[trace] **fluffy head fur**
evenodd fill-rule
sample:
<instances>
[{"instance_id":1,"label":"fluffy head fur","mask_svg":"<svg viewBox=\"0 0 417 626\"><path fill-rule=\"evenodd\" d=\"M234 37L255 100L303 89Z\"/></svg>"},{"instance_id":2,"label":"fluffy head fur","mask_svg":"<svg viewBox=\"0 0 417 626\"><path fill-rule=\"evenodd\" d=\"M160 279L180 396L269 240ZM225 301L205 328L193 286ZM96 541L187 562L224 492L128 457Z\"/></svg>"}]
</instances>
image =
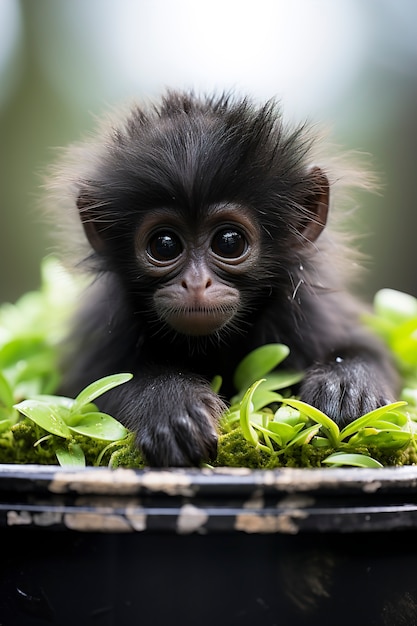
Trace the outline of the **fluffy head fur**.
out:
<instances>
[{"instance_id":1,"label":"fluffy head fur","mask_svg":"<svg viewBox=\"0 0 417 626\"><path fill-rule=\"evenodd\" d=\"M248 98L224 93L218 96L196 97L192 92L168 92L158 104L144 106L135 104L126 111L105 119L99 125L97 131L89 140L72 146L63 153L61 160L48 175L49 206L53 207L54 232L57 224L62 225L63 236L59 248L66 250L65 259L72 258L77 263L87 259L95 272L101 268L99 260L86 245L75 201L80 193L94 199L99 217L105 233L106 223L117 222L120 235L123 239L139 216L159 206L173 205L195 219L209 202L231 202L251 208L257 213L264 233L265 254L278 260L274 271L279 271L280 264L288 270L288 238L298 234L297 228L305 216L312 184L309 174L312 165L320 165L330 181L332 237L324 232L315 246L301 248L296 261L304 266L303 280L305 280L311 255L323 257L323 269L331 258L333 286L337 287L338 259L343 267L343 284L350 267L357 267L350 240L345 246L340 227L352 207L352 191L374 188L374 179L363 168L352 165L357 156L350 154L329 158L329 146L325 144L322 134L305 124L292 128L285 124L278 104L274 100L260 106ZM296 286L299 280L296 275L292 280Z\"/></svg>"}]
</instances>

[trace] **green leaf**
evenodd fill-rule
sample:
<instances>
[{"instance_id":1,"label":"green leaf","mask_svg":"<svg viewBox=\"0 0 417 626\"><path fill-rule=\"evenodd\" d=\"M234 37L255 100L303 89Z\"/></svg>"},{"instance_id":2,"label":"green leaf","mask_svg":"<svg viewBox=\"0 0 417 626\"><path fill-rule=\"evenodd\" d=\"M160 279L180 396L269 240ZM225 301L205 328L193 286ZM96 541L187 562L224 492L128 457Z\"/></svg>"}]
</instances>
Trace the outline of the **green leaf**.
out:
<instances>
[{"instance_id":1,"label":"green leaf","mask_svg":"<svg viewBox=\"0 0 417 626\"><path fill-rule=\"evenodd\" d=\"M340 433L340 440L346 439L362 428L366 426L371 425L374 421L379 420L381 416L394 411L400 407L406 405L407 403L403 401L400 401L386 405L385 405L374 410L355 420L342 429Z\"/></svg>"},{"instance_id":2,"label":"green leaf","mask_svg":"<svg viewBox=\"0 0 417 626\"><path fill-rule=\"evenodd\" d=\"M231 407L224 412L220 420L221 428L228 431L230 426L234 426L240 419L240 405L237 407Z\"/></svg>"},{"instance_id":3,"label":"green leaf","mask_svg":"<svg viewBox=\"0 0 417 626\"><path fill-rule=\"evenodd\" d=\"M260 432L264 437L265 441L269 444L271 451L273 451L273 449L270 444L270 440L272 439L279 447L283 447L282 438L278 435L280 434L275 434L273 433L267 428L262 427L260 424L256 424L258 425L255 425L256 430Z\"/></svg>"},{"instance_id":4,"label":"green leaf","mask_svg":"<svg viewBox=\"0 0 417 626\"><path fill-rule=\"evenodd\" d=\"M294 426L299 423L304 425L306 421L306 418L304 418L300 415L300 411L286 404L282 404L275 413L273 420L274 421L287 423Z\"/></svg>"},{"instance_id":5,"label":"green leaf","mask_svg":"<svg viewBox=\"0 0 417 626\"><path fill-rule=\"evenodd\" d=\"M410 295L393 289L382 289L374 296L374 308L377 314L397 324L407 321L413 318L417 317L417 299Z\"/></svg>"},{"instance_id":6,"label":"green leaf","mask_svg":"<svg viewBox=\"0 0 417 626\"><path fill-rule=\"evenodd\" d=\"M91 413L80 414L80 418L75 424L71 423L69 426L70 430L79 434L96 439L107 441L113 441L125 438L129 432L122 424L108 414L96 411Z\"/></svg>"},{"instance_id":7,"label":"green leaf","mask_svg":"<svg viewBox=\"0 0 417 626\"><path fill-rule=\"evenodd\" d=\"M407 387L402 390L401 397L404 401L417 407L417 387L415 388L414 388Z\"/></svg>"},{"instance_id":8,"label":"green leaf","mask_svg":"<svg viewBox=\"0 0 417 626\"><path fill-rule=\"evenodd\" d=\"M390 430L398 432L402 432L404 427L407 423L407 419L404 415L405 419L405 423L401 426L394 422L389 421L380 419L381 420L372 421L371 427L377 431L386 430Z\"/></svg>"},{"instance_id":9,"label":"green leaf","mask_svg":"<svg viewBox=\"0 0 417 626\"><path fill-rule=\"evenodd\" d=\"M71 398L63 396L59 396L47 394L37 394L30 399L35 400L42 402L46 404L51 404L57 406L62 407L70 411L74 404L74 400Z\"/></svg>"},{"instance_id":10,"label":"green leaf","mask_svg":"<svg viewBox=\"0 0 417 626\"><path fill-rule=\"evenodd\" d=\"M264 390L265 389L276 391L288 388L296 384L302 380L304 376L303 373L284 370L284 371L273 372L265 375L265 380L261 386Z\"/></svg>"},{"instance_id":11,"label":"green leaf","mask_svg":"<svg viewBox=\"0 0 417 626\"><path fill-rule=\"evenodd\" d=\"M13 423L12 420L8 419L0 419L0 433L10 429Z\"/></svg>"},{"instance_id":12,"label":"green leaf","mask_svg":"<svg viewBox=\"0 0 417 626\"><path fill-rule=\"evenodd\" d=\"M328 438L317 435L313 437L310 441L312 446L319 449L324 448L328 449L330 447Z\"/></svg>"},{"instance_id":13,"label":"green leaf","mask_svg":"<svg viewBox=\"0 0 417 626\"><path fill-rule=\"evenodd\" d=\"M334 453L322 461L323 463L335 466L352 466L364 468L382 468L383 466L380 462L373 458L366 455L359 454L339 453Z\"/></svg>"},{"instance_id":14,"label":"green leaf","mask_svg":"<svg viewBox=\"0 0 417 626\"><path fill-rule=\"evenodd\" d=\"M395 329L390 339L390 344L391 348L398 359L408 365L415 367L417 366L417 318L407 322Z\"/></svg>"},{"instance_id":15,"label":"green leaf","mask_svg":"<svg viewBox=\"0 0 417 626\"><path fill-rule=\"evenodd\" d=\"M362 321L376 333L380 336L389 344L391 336L393 332L397 327L395 323L391 321L386 318L366 313L361 316Z\"/></svg>"},{"instance_id":16,"label":"green leaf","mask_svg":"<svg viewBox=\"0 0 417 626\"><path fill-rule=\"evenodd\" d=\"M220 391L222 384L222 377L219 375L215 375L217 376L214 376L211 382L211 388L214 393L218 394Z\"/></svg>"},{"instance_id":17,"label":"green leaf","mask_svg":"<svg viewBox=\"0 0 417 626\"><path fill-rule=\"evenodd\" d=\"M404 430L396 430L390 429L382 430L378 430L369 427L363 429L354 435L352 437L349 441L349 447L372 446L381 450L386 449L395 451L394 450L405 447L411 440L412 434Z\"/></svg>"},{"instance_id":18,"label":"green leaf","mask_svg":"<svg viewBox=\"0 0 417 626\"><path fill-rule=\"evenodd\" d=\"M254 383L246 392L240 406L240 424L242 432L244 436L248 441L254 445L257 445L258 441L258 436L250 421L252 406L252 398L255 391L262 381L263 380L259 380Z\"/></svg>"},{"instance_id":19,"label":"green leaf","mask_svg":"<svg viewBox=\"0 0 417 626\"><path fill-rule=\"evenodd\" d=\"M262 389L262 383L256 390L253 396L252 400L254 411L258 411L263 408L273 403L280 402L283 400L281 395L271 391Z\"/></svg>"},{"instance_id":20,"label":"green leaf","mask_svg":"<svg viewBox=\"0 0 417 626\"><path fill-rule=\"evenodd\" d=\"M269 429L269 427L262 426L261 424L253 424L256 429L257 430L262 433L262 434L267 442L270 438L271 440L276 442L281 449L284 445L283 441L282 436L283 433L275 432Z\"/></svg>"},{"instance_id":21,"label":"green leaf","mask_svg":"<svg viewBox=\"0 0 417 626\"><path fill-rule=\"evenodd\" d=\"M303 426L303 423L296 426L292 426L284 422L280 422L270 421L267 427L268 432L274 435L278 435L282 441L281 445L285 446L288 442L294 438L297 433Z\"/></svg>"},{"instance_id":22,"label":"green leaf","mask_svg":"<svg viewBox=\"0 0 417 626\"><path fill-rule=\"evenodd\" d=\"M127 382L132 379L133 375L129 373L121 373L102 378L89 385L76 397L72 410L74 412L79 412L83 406L92 402L98 397L115 387Z\"/></svg>"},{"instance_id":23,"label":"green leaf","mask_svg":"<svg viewBox=\"0 0 417 626\"><path fill-rule=\"evenodd\" d=\"M59 464L63 467L85 467L86 465L85 456L82 448L79 444L73 443L69 443L67 448L60 447L55 451Z\"/></svg>"},{"instance_id":24,"label":"green leaf","mask_svg":"<svg viewBox=\"0 0 417 626\"><path fill-rule=\"evenodd\" d=\"M5 377L1 371L0 373L0 403L6 407L12 409L14 402L14 398L12 389L8 381Z\"/></svg>"},{"instance_id":25,"label":"green leaf","mask_svg":"<svg viewBox=\"0 0 417 626\"><path fill-rule=\"evenodd\" d=\"M265 377L265 375L278 366L289 354L289 348L281 344L267 344L254 350L250 353L240 362L235 371L234 378L234 385L236 389L240 391L246 389L256 381Z\"/></svg>"},{"instance_id":26,"label":"green leaf","mask_svg":"<svg viewBox=\"0 0 417 626\"><path fill-rule=\"evenodd\" d=\"M71 432L62 417L61 411L62 411L61 407L53 405L37 400L25 400L15 405L16 409L28 418L50 433L67 439L71 437Z\"/></svg>"},{"instance_id":27,"label":"green leaf","mask_svg":"<svg viewBox=\"0 0 417 626\"><path fill-rule=\"evenodd\" d=\"M19 376L19 380L29 380L38 376L51 376L54 369L56 367L54 355L51 349L43 347L37 354L25 357L24 366L21 370Z\"/></svg>"},{"instance_id":28,"label":"green leaf","mask_svg":"<svg viewBox=\"0 0 417 626\"><path fill-rule=\"evenodd\" d=\"M45 351L45 339L40 335L38 336L23 336L14 338L2 346L0 350L0 367L3 369L11 366L19 362L26 363L28 359L37 357Z\"/></svg>"},{"instance_id":29,"label":"green leaf","mask_svg":"<svg viewBox=\"0 0 417 626\"><path fill-rule=\"evenodd\" d=\"M258 395L263 394L267 397L267 392L275 392L282 389L286 389L302 380L304 373L288 371L284 370L284 371L273 372L265 375L264 380L256 392L254 400L254 404L259 408L266 406L267 402L263 405L258 401ZM243 397L246 390L244 386L232 399L232 403L239 403ZM271 396L269 403L276 402L280 402L281 400L280 396Z\"/></svg>"},{"instance_id":30,"label":"green leaf","mask_svg":"<svg viewBox=\"0 0 417 626\"><path fill-rule=\"evenodd\" d=\"M287 447L304 445L310 442L313 437L318 433L321 427L321 424L314 424L314 425L304 429L295 435L293 439L288 443ZM328 441L326 438L326 442L328 446Z\"/></svg>"},{"instance_id":31,"label":"green leaf","mask_svg":"<svg viewBox=\"0 0 417 626\"><path fill-rule=\"evenodd\" d=\"M302 401L291 398L285 398L283 401L303 413L308 417L323 426L328 434L330 443L333 447L337 447L338 443L339 443L340 431L336 423L332 419L316 408Z\"/></svg>"}]
</instances>

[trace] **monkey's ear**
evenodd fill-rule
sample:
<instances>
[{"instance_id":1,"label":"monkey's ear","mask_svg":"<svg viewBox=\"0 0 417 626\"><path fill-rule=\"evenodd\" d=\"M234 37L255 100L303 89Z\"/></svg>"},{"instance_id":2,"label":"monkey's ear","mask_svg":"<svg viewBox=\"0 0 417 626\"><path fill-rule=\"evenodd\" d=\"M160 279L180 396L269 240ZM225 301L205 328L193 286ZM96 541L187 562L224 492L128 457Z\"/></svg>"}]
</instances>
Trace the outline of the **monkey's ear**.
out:
<instances>
[{"instance_id":1,"label":"monkey's ear","mask_svg":"<svg viewBox=\"0 0 417 626\"><path fill-rule=\"evenodd\" d=\"M102 252L105 247L105 242L99 228L97 216L94 211L93 207L97 204L89 195L85 190L81 190L77 198L76 203L78 209L81 222L88 240L93 249L97 252Z\"/></svg>"},{"instance_id":2,"label":"monkey's ear","mask_svg":"<svg viewBox=\"0 0 417 626\"><path fill-rule=\"evenodd\" d=\"M309 214L307 219L299 231L302 237L303 243L312 243L317 240L326 225L329 205L329 182L327 176L320 168L316 166L311 170L309 175L311 183L312 192L308 197L304 205Z\"/></svg>"}]
</instances>

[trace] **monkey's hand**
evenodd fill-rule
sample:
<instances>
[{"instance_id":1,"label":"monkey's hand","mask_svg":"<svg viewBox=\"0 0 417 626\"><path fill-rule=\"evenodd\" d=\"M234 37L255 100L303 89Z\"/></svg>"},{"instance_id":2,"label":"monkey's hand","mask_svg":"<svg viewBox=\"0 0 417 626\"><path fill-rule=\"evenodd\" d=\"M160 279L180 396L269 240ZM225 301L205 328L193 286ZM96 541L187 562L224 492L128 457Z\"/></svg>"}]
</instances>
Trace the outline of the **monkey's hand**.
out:
<instances>
[{"instance_id":1,"label":"monkey's hand","mask_svg":"<svg viewBox=\"0 0 417 626\"><path fill-rule=\"evenodd\" d=\"M353 358L337 359L331 363L317 364L308 369L301 387L301 399L319 409L333 419L338 425L343 426L366 413L395 400L392 388L384 374L375 362L366 360L358 356Z\"/></svg>"},{"instance_id":2,"label":"monkey's hand","mask_svg":"<svg viewBox=\"0 0 417 626\"><path fill-rule=\"evenodd\" d=\"M136 440L148 464L155 467L184 466L200 466L201 462L215 459L217 452L217 423L225 407L221 400L211 389L208 383L198 378L179 374L163 374L144 381L139 381L135 387L133 380L125 386L126 392L118 412L121 420L125 425L136 433Z\"/></svg>"}]
</instances>

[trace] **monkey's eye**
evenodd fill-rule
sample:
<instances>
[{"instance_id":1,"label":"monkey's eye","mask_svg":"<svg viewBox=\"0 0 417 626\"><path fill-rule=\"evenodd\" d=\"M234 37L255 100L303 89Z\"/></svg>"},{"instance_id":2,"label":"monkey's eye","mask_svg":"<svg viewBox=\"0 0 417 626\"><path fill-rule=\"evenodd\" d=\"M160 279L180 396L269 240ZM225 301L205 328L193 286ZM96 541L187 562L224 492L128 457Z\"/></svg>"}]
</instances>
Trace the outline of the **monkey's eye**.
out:
<instances>
[{"instance_id":1,"label":"monkey's eye","mask_svg":"<svg viewBox=\"0 0 417 626\"><path fill-rule=\"evenodd\" d=\"M162 231L154 234L150 239L147 250L149 256L153 259L160 262L171 261L177 258L183 252L183 247L181 242L177 235L169 231Z\"/></svg>"},{"instance_id":2,"label":"monkey's eye","mask_svg":"<svg viewBox=\"0 0 417 626\"><path fill-rule=\"evenodd\" d=\"M218 231L215 235L212 241L211 248L216 255L227 259L233 259L238 258L247 250L247 241L243 234L238 230L234 228L225 228Z\"/></svg>"}]
</instances>

